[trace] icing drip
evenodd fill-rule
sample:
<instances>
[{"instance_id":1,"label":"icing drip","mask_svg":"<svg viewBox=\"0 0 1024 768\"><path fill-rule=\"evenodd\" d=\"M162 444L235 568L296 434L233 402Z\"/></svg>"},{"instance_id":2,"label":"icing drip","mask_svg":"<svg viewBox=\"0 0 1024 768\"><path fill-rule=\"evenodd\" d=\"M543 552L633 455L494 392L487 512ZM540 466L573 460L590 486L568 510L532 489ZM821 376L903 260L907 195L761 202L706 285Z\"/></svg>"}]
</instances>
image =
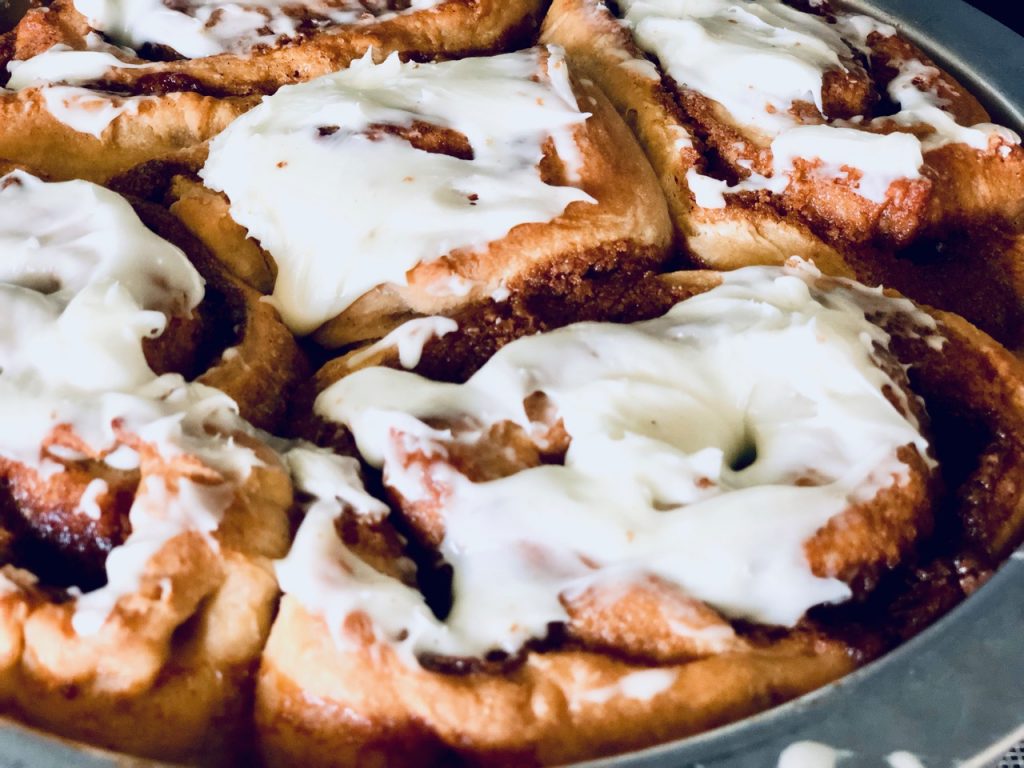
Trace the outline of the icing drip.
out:
<instances>
[{"instance_id":1,"label":"icing drip","mask_svg":"<svg viewBox=\"0 0 1024 768\"><path fill-rule=\"evenodd\" d=\"M379 341L352 356L350 364L355 367L379 352L393 348L397 349L400 363L404 369L413 369L419 364L425 345L433 338L442 338L446 335L458 330L458 323L452 319L438 316L431 316L408 321L389 333Z\"/></svg>"},{"instance_id":2,"label":"icing drip","mask_svg":"<svg viewBox=\"0 0 1024 768\"><path fill-rule=\"evenodd\" d=\"M338 2L330 0L245 0L241 2L219 2L215 0L186 0L170 6L162 0L75 0L75 6L89 21L90 25L126 45L138 48L148 43L167 46L186 58L196 58L228 52L244 53L257 44L274 45L317 30L337 25L348 25L388 19L400 14L425 10L439 5L443 0L411 0L407 9L373 14L360 2Z\"/></svg>"},{"instance_id":3,"label":"icing drip","mask_svg":"<svg viewBox=\"0 0 1024 768\"><path fill-rule=\"evenodd\" d=\"M109 70L117 68L132 69L143 68L147 66L127 63L116 57L106 50L75 50L63 44L59 44L38 55L23 61L15 60L8 63L9 79L8 88L15 90L55 83L70 85L78 85L102 78Z\"/></svg>"},{"instance_id":4,"label":"icing drip","mask_svg":"<svg viewBox=\"0 0 1024 768\"><path fill-rule=\"evenodd\" d=\"M298 446L283 454L296 490L312 498L287 557L274 565L281 591L299 596L306 608L324 617L335 641L342 646L346 641L340 630L347 616L354 611L363 611L375 617L378 630L395 637L414 621L429 627L431 616L419 593L378 572L350 551L338 537L334 522L344 508L373 521L381 520L390 512L387 506L364 490L359 475L359 463L355 458L341 456L309 446Z\"/></svg>"},{"instance_id":5,"label":"icing drip","mask_svg":"<svg viewBox=\"0 0 1024 768\"><path fill-rule=\"evenodd\" d=\"M104 131L119 117L124 114L136 115L142 102L153 97L113 97L95 93L83 88L52 86L43 89L42 94L46 108L57 120L80 133L87 133L99 139Z\"/></svg>"},{"instance_id":6,"label":"icing drip","mask_svg":"<svg viewBox=\"0 0 1024 768\"><path fill-rule=\"evenodd\" d=\"M421 262L483 247L523 223L548 221L560 215L571 202L593 200L576 187L547 185L537 169L548 137L572 173L577 155L572 129L586 120L573 98L564 61L558 52L533 51L433 64L402 64L395 55L379 65L367 57L346 70L299 85L285 87L234 122L211 142L209 158L201 174L207 185L228 195L232 216L268 250L280 267L271 299L294 332L309 333L379 284L405 284L407 272ZM424 151L378 127L411 128L417 120L463 134L472 149L472 159Z\"/></svg>"},{"instance_id":7,"label":"icing drip","mask_svg":"<svg viewBox=\"0 0 1024 768\"><path fill-rule=\"evenodd\" d=\"M101 78L112 68L140 68L146 66L125 63L106 50L73 50L64 45L55 45L45 52L25 61L12 61L7 64L10 77L8 88L16 91L31 88L40 88L45 108L58 120L78 132L100 137L105 129L122 114L135 114L142 103L153 98L146 96L124 96L108 94L79 86Z\"/></svg>"},{"instance_id":8,"label":"icing drip","mask_svg":"<svg viewBox=\"0 0 1024 768\"><path fill-rule=\"evenodd\" d=\"M885 203L890 185L896 180L921 178L920 169L923 163L922 144L915 136L905 133L877 134L845 127L824 125L796 126L781 133L772 143L774 172L769 178L755 173L733 185L704 175L692 168L687 173L687 181L698 205L707 208L722 208L726 206L725 194L766 190L776 194L784 193L790 182L790 174L797 159L813 160L817 163L813 173L822 179L845 178L851 180L859 195L875 203Z\"/></svg>"},{"instance_id":9,"label":"icing drip","mask_svg":"<svg viewBox=\"0 0 1024 768\"><path fill-rule=\"evenodd\" d=\"M815 173L825 178L834 178L848 175L848 169L856 169L861 175L857 182L857 191L863 197L877 203L885 202L890 184L896 180L919 178L923 162L921 142L912 135L903 133L877 134L851 128L822 125L797 126L779 135L772 143L772 149L775 174L785 176L793 167L797 158L812 158L822 162Z\"/></svg>"},{"instance_id":10,"label":"icing drip","mask_svg":"<svg viewBox=\"0 0 1024 768\"><path fill-rule=\"evenodd\" d=\"M603 704L614 698L623 698L644 701L649 701L664 692L670 689L677 679L678 673L674 670L650 669L625 675L613 685L588 690L579 697L584 703Z\"/></svg>"},{"instance_id":11,"label":"icing drip","mask_svg":"<svg viewBox=\"0 0 1024 768\"><path fill-rule=\"evenodd\" d=\"M910 60L901 64L898 76L891 81L887 89L890 98L900 106L900 111L888 118L881 118L882 123L888 119L905 126L924 125L930 126L934 131L921 142L923 150L927 151L951 144L962 143L981 151L988 150L992 139L1005 144L1020 144L1020 137L1010 129L987 123L968 127L959 125L944 107L944 102L935 92L920 89L914 80L935 72L934 68L926 66L918 60Z\"/></svg>"},{"instance_id":12,"label":"icing drip","mask_svg":"<svg viewBox=\"0 0 1024 768\"><path fill-rule=\"evenodd\" d=\"M92 519L97 520L101 519L101 509L98 503L98 499L109 491L109 485L103 480L98 478L91 481L80 498L78 507L78 511L83 514Z\"/></svg>"},{"instance_id":13,"label":"icing drip","mask_svg":"<svg viewBox=\"0 0 1024 768\"><path fill-rule=\"evenodd\" d=\"M873 53L867 39L875 32L884 37L891 37L898 33L896 28L865 15L855 14L838 14L835 19L834 25L847 43L866 56L870 57Z\"/></svg>"},{"instance_id":14,"label":"icing drip","mask_svg":"<svg viewBox=\"0 0 1024 768\"><path fill-rule=\"evenodd\" d=\"M49 477L65 470L59 460L84 459L86 455L66 446L41 447L57 428L70 428L84 450L116 469L139 468L140 454L120 437L129 433L167 462L187 455L217 473L223 480L200 485L181 477L173 494L160 476L145 474L129 513L132 533L106 560L107 585L79 598L74 621L76 631L96 632L119 597L135 590L148 558L169 539L185 531L213 532L234 488L259 461L249 449L235 445L231 439L214 435L245 429L233 401L222 393L173 374L155 375L146 361L141 342L164 332L167 313L183 315L197 307L203 296L203 281L181 251L145 228L129 204L113 192L83 181L47 183L17 170L0 179L0 383L1 456ZM94 480L79 503L78 514L98 516L97 498L105 491Z\"/></svg>"},{"instance_id":15,"label":"icing drip","mask_svg":"<svg viewBox=\"0 0 1024 768\"><path fill-rule=\"evenodd\" d=\"M922 150L927 151L951 144L962 143L980 151L989 150L992 138L1004 145L1020 144L1021 138L1008 128L991 124L960 126L946 109L946 104L936 91L922 88L918 82L928 82L939 71L914 58L900 63L897 76L887 85L887 96L901 108L894 115L874 121L879 124L891 120L903 126L927 125L934 131L922 141ZM836 18L835 26L854 47L869 58L874 54L868 41L873 33L887 38L897 34L896 28L866 16L842 14Z\"/></svg>"},{"instance_id":16,"label":"icing drip","mask_svg":"<svg viewBox=\"0 0 1024 768\"><path fill-rule=\"evenodd\" d=\"M801 548L819 528L854 502L905 480L907 467L896 459L897 448L912 444L924 455L928 448L916 425L891 405L881 390L893 384L877 362L889 336L865 319L865 308L913 312L913 306L851 284L824 293L814 288L816 273L804 268L748 268L724 275L724 285L677 305L660 319L629 325L582 323L508 344L464 385L436 383L406 372L374 367L349 375L319 395L315 411L350 428L362 455L407 502L428 502L437 494L446 532L439 551L453 569L453 608L444 623L437 620L416 591L357 562L328 524L351 496L365 500L355 506L381 515L350 474L315 490L316 502L283 566L290 578L282 586L312 610L324 613L333 633L351 611L366 611L384 639L401 640L403 650L473 657L497 648L511 653L567 616L563 602L595 585L611 588L656 575L730 616L790 626L811 606L849 597L845 583L813 575ZM488 482L473 482L444 461L447 443L476 440L497 422L511 421L532 435L541 427L526 415L524 398L543 391L572 439L562 465L543 464ZM455 421L472 431L456 435L442 425ZM426 465L405 460L410 454L429 457Z\"/></svg>"}]
</instances>

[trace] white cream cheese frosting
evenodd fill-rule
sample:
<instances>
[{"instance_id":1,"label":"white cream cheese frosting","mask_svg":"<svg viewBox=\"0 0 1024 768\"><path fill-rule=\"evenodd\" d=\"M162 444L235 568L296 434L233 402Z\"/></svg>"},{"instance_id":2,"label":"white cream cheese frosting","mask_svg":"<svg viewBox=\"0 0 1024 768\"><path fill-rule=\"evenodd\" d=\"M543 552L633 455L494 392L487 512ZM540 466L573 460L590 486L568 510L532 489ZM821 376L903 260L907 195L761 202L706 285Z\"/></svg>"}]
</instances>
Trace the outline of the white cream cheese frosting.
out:
<instances>
[{"instance_id":1,"label":"white cream cheese frosting","mask_svg":"<svg viewBox=\"0 0 1024 768\"><path fill-rule=\"evenodd\" d=\"M828 69L841 69L853 54L835 29L820 17L795 10L777 0L742 2L723 0L619 0L623 16L639 46L657 56L663 68L681 85L721 103L739 124L753 126L773 136L794 123L789 111L794 101L807 101L822 109L822 75Z\"/></svg>"},{"instance_id":2,"label":"white cream cheese frosting","mask_svg":"<svg viewBox=\"0 0 1024 768\"><path fill-rule=\"evenodd\" d=\"M818 161L812 174L823 179L846 178L855 181L858 194L875 203L885 203L890 185L899 179L919 179L923 159L921 142L914 136L906 133L879 134L850 128L823 124L796 126L779 134L771 144L774 170L770 178L755 173L733 185L703 174L692 168L687 173L686 180L698 206L709 208L722 208L727 204L723 195L745 191L767 190L777 194L784 192L790 183L790 175L798 159Z\"/></svg>"},{"instance_id":3,"label":"white cream cheese frosting","mask_svg":"<svg viewBox=\"0 0 1024 768\"><path fill-rule=\"evenodd\" d=\"M959 125L950 112L945 109L945 101L934 90L922 89L917 83L937 73L935 69L915 59L901 63L898 74L887 86L888 95L901 109L888 118L905 126L924 125L932 127L932 132L921 141L922 149L926 151L939 148L948 144L964 144L981 151L989 149L992 140L1008 145L1020 144L1020 136L1008 128L988 123L966 126Z\"/></svg>"},{"instance_id":4,"label":"white cream cheese frosting","mask_svg":"<svg viewBox=\"0 0 1024 768\"><path fill-rule=\"evenodd\" d=\"M198 306L204 294L203 280L179 249L146 229L126 200L111 191L84 181L47 183L18 170L0 178L0 424L0 456L46 476L65 471L58 459L73 460L87 457L74 448L42 448L56 428L69 428L92 457L98 457L115 469L139 468L141 456L118 436L131 433L168 461L187 454L223 477L223 483L200 484L180 477L173 493L160 475L144 475L129 513L132 534L107 557L107 585L77 598L74 629L83 633L97 631L121 595L134 591L150 557L171 538L186 531L214 532L235 488L258 462L254 454L223 435L245 428L233 401L218 390L185 381L179 374L155 375L146 361L142 342L164 332L168 314L185 315ZM98 514L97 499L105 490L91 483L76 512L92 519Z\"/></svg>"},{"instance_id":5,"label":"white cream cheese frosting","mask_svg":"<svg viewBox=\"0 0 1024 768\"><path fill-rule=\"evenodd\" d=\"M496 649L513 652L567 615L563 602L593 586L620 586L654 575L731 617L791 626L813 605L847 599L847 584L812 574L802 547L817 530L852 504L907 480L907 468L895 455L905 445L926 454L928 446L913 418L902 414L882 392L894 383L879 365L877 350L887 347L888 334L865 318L865 309L913 313L913 305L849 283L825 292L815 288L816 272L805 267L751 268L725 274L721 286L674 306L664 317L630 325L582 323L506 345L464 385L437 383L406 372L383 368L364 369L339 380L318 397L316 413L350 428L363 460L383 471L383 481L412 503L439 495L445 534L439 552L453 569L453 607L445 622L435 618L418 592L375 571L346 549L331 524L343 507L378 519L387 509L363 491L350 459L332 481L321 471L315 483L297 476L296 484L316 498L287 559L277 566L282 588L325 619L340 643L345 616L360 610L371 616L381 638L398 641L405 651L474 656ZM537 391L545 394L572 439L562 465L543 464L494 481L473 482L444 461L447 442L476 440L496 422L509 421L536 435L523 400ZM457 436L442 425L453 420L472 426ZM437 460L426 464L403 463L410 453ZM931 319L919 312L916 321L933 330Z\"/></svg>"},{"instance_id":6,"label":"white cream cheese frosting","mask_svg":"<svg viewBox=\"0 0 1024 768\"><path fill-rule=\"evenodd\" d=\"M148 65L131 64L116 57L108 50L75 50L64 44L58 44L27 60L14 60L8 63L8 69L10 76L7 87L16 90L42 85L56 83L67 85L77 85L99 79L114 68L144 68Z\"/></svg>"},{"instance_id":7,"label":"white cream cheese frosting","mask_svg":"<svg viewBox=\"0 0 1024 768\"><path fill-rule=\"evenodd\" d=\"M787 746L780 754L776 768L836 768L843 758L850 756L849 752L836 749L826 744L812 741L798 741Z\"/></svg>"},{"instance_id":8,"label":"white cream cheese frosting","mask_svg":"<svg viewBox=\"0 0 1024 768\"><path fill-rule=\"evenodd\" d=\"M826 71L847 69L853 63L853 50L871 56L867 38L873 33L891 37L897 30L866 16L839 14L832 23L823 17L791 8L776 0L700 0L621 0L622 17L640 47L657 58L665 72L683 87L696 91L722 105L738 125L753 129L770 141L774 167L768 178L755 174L731 188L694 172L689 178L700 207L724 207L724 193L761 190L785 191L795 158L821 163L816 172L824 178L850 178L850 168L860 175L852 185L864 199L883 204L892 181L920 178L925 152L953 143L963 143L984 152L993 140L1007 145L1020 144L1020 138L1008 129L988 124L959 126L938 95L918 85L927 68L917 59L901 63L897 77L887 86L888 96L900 108L897 113L877 120L905 126L931 126L932 132L922 140L908 133L886 135L863 130L864 123L840 121L818 125L802 125L791 109L795 101L808 102L823 111L822 88Z\"/></svg>"},{"instance_id":9,"label":"white cream cheese frosting","mask_svg":"<svg viewBox=\"0 0 1024 768\"><path fill-rule=\"evenodd\" d=\"M47 86L40 91L47 110L57 120L79 133L87 134L100 138L110 125L122 115L126 114L133 115L137 114L141 104L154 97L142 96L116 96L94 92L85 88L66 86Z\"/></svg>"},{"instance_id":10,"label":"white cream cheese frosting","mask_svg":"<svg viewBox=\"0 0 1024 768\"><path fill-rule=\"evenodd\" d=\"M454 252L475 250L503 237L518 224L552 221L574 202L592 202L592 197L576 187L548 185L537 168L549 137L572 177L578 156L573 131L589 116L579 110L569 83L565 61L558 50L535 49L505 55L432 64L401 63L396 55L377 65L368 56L343 71L282 89L234 122L211 142L209 158L200 174L207 186L228 195L232 216L272 255L279 269L271 300L292 330L304 335L340 313L366 292L382 284L406 284L409 269ZM470 159L424 151L379 127L411 128L417 120L463 134L473 151Z\"/></svg>"},{"instance_id":11,"label":"white cream cheese frosting","mask_svg":"<svg viewBox=\"0 0 1024 768\"><path fill-rule=\"evenodd\" d=\"M582 703L603 704L613 699L629 699L641 701L649 701L670 689L675 683L678 677L678 671L670 669L651 669L626 674L614 684L588 690L574 699L570 699L570 709L578 709Z\"/></svg>"},{"instance_id":12,"label":"white cream cheese frosting","mask_svg":"<svg viewBox=\"0 0 1024 768\"><path fill-rule=\"evenodd\" d=\"M860 174L857 180L857 191L863 197L875 203L885 202L890 184L897 180L919 178L923 160L921 143L914 135L903 133L879 134L848 127L828 125L808 125L793 127L776 137L771 144L775 176L785 179L797 159L809 159L821 162L814 172L825 178L849 176L849 168Z\"/></svg>"},{"instance_id":13,"label":"white cream cheese frosting","mask_svg":"<svg viewBox=\"0 0 1024 768\"><path fill-rule=\"evenodd\" d=\"M186 58L198 58L227 52L244 53L257 44L273 45L306 32L335 25L347 25L393 17L398 14L425 10L440 4L444 0L411 0L408 9L372 15L362 3L325 0L244 0L240 2L225 2L221 0L186 0L172 4L157 0L75 0L75 6L88 20L92 27L103 32L120 43L137 49L147 44L167 46Z\"/></svg>"}]
</instances>

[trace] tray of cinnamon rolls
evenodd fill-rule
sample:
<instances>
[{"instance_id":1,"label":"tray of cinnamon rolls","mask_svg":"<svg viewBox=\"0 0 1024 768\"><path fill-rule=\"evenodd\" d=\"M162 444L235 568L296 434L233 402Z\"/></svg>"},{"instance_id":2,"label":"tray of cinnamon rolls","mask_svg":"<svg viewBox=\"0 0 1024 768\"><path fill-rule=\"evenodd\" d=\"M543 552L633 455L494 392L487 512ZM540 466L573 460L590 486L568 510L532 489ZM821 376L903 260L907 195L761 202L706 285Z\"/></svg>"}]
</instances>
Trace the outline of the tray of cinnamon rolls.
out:
<instances>
[{"instance_id":1,"label":"tray of cinnamon rolls","mask_svg":"<svg viewBox=\"0 0 1024 768\"><path fill-rule=\"evenodd\" d=\"M917 0L853 4L775 0L29 0L0 7L0 765L514 766L601 765L950 765L979 755L1023 723L1020 589L1024 575L1014 554L1024 537L1024 155L1019 134L1024 93L977 41L1019 53L1020 39L954 1L940 5L964 19L959 35Z\"/></svg>"}]
</instances>

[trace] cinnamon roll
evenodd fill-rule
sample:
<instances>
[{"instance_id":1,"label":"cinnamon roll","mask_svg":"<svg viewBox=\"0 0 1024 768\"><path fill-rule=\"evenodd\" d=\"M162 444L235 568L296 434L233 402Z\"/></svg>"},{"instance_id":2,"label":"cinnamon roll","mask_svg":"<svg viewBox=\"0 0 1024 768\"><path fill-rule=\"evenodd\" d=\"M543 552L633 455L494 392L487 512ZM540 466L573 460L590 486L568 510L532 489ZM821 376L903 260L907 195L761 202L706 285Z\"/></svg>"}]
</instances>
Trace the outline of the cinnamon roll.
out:
<instances>
[{"instance_id":1,"label":"cinnamon roll","mask_svg":"<svg viewBox=\"0 0 1024 768\"><path fill-rule=\"evenodd\" d=\"M900 281L897 255L916 260L918 276L898 286L914 298L932 302L949 273L929 270L930 262L962 261L993 285L1005 285L1000 268L989 263L989 251L1003 246L1005 235L1019 235L1024 217L1024 151L1015 132L995 125L977 99L893 28L865 16L834 11L824 2L803 11L786 2L680 4L624 0L608 5L590 0L555 0L543 26L542 39L565 46L571 63L603 88L636 132L662 182L678 230L697 264L724 269L756 263L781 263L794 254L810 258L828 272L886 285ZM1014 316L1012 336L957 299L945 305L998 334L1001 340L1018 345L1024 283L1017 281L1008 298L996 291L991 300ZM946 245L967 238L979 244L950 256Z\"/></svg>"},{"instance_id":2,"label":"cinnamon roll","mask_svg":"<svg viewBox=\"0 0 1024 768\"><path fill-rule=\"evenodd\" d=\"M56 42L80 49L81 42L98 36L131 53L133 66L114 66L96 76L113 87L161 91L194 91L216 95L244 95L273 92L277 87L343 69L372 50L380 58L395 52L409 58L454 57L517 48L533 38L545 4L538 0L252 0L187 0L170 4L157 0L52 0L45 8L28 12L15 38L14 55L20 61L46 52Z\"/></svg>"},{"instance_id":3,"label":"cinnamon roll","mask_svg":"<svg viewBox=\"0 0 1024 768\"><path fill-rule=\"evenodd\" d=\"M818 687L879 651L899 620L834 622L847 605L865 606L907 564L917 563L948 503L963 522L980 506L1020 537L1020 498L965 504L962 468L947 457L960 438L930 415L987 425L1010 465L1024 435L1024 368L1000 346L959 319L795 264L722 273L679 273L656 281L669 306L658 317L633 323L583 323L520 339L502 348L464 383L441 383L393 368L355 364L317 397L319 417L345 428L356 460L324 449L299 449L287 458L308 504L289 556L275 567L284 596L260 667L256 715L264 755L270 765L555 764L638 748L719 725Z\"/></svg>"},{"instance_id":4,"label":"cinnamon roll","mask_svg":"<svg viewBox=\"0 0 1024 768\"><path fill-rule=\"evenodd\" d=\"M379 64L363 58L344 71L282 89L210 141L208 157L194 175L179 174L170 185L171 208L235 273L268 295L294 333L313 336L317 343L332 348L383 336L405 320L509 302L563 313L612 299L594 297L620 293L639 275L662 264L670 253L671 227L662 195L649 167L625 126L597 89L573 79L559 51L540 48L516 53L433 64L403 64L395 56Z\"/></svg>"},{"instance_id":5,"label":"cinnamon roll","mask_svg":"<svg viewBox=\"0 0 1024 768\"><path fill-rule=\"evenodd\" d=\"M0 445L0 711L70 737L132 753L163 758L225 760L243 746L248 713L247 679L265 640L278 590L269 563L288 549L291 484L276 455L239 414L240 405L223 392L188 378L204 358L204 325L232 317L225 305L211 315L203 277L181 249L145 226L126 199L85 181L46 182L19 169L0 175L0 419L4 424ZM211 375L237 381L246 352L243 337L238 360ZM265 336L260 323L242 316L242 324ZM211 295L224 289L210 280Z\"/></svg>"}]
</instances>

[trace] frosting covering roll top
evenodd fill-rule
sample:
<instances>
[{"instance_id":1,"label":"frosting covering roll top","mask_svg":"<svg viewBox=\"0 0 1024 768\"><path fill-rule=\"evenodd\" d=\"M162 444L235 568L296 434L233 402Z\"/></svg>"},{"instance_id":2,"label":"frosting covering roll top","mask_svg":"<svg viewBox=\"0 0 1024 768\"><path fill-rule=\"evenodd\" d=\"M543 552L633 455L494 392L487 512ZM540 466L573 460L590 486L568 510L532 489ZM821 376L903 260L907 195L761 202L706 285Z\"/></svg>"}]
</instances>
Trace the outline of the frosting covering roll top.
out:
<instances>
[{"instance_id":1,"label":"frosting covering roll top","mask_svg":"<svg viewBox=\"0 0 1024 768\"><path fill-rule=\"evenodd\" d=\"M287 323L298 333L310 333L377 285L406 283L406 273L419 263L486 246L519 224L550 221L573 202L592 200L582 189L545 183L538 168L550 139L571 181L579 158L572 130L587 119L575 102L564 60L558 52L538 50L434 64L403 64L395 55L379 65L365 57L347 70L283 89L239 119L213 141L202 177L207 185L229 196L232 216L273 256L279 268L272 298Z\"/></svg>"},{"instance_id":2,"label":"frosting covering roll top","mask_svg":"<svg viewBox=\"0 0 1024 768\"><path fill-rule=\"evenodd\" d=\"M473 657L497 648L510 653L567 617L565 604L592 587L628 587L653 575L731 617L791 626L813 605L849 597L847 584L813 574L802 547L830 519L876 493L909 481L908 467L896 455L905 446L926 457L928 446L905 400L897 407L885 394L905 391L885 371L894 369L886 332L865 318L866 305L902 312L912 307L851 285L820 291L810 271L754 268L725 275L723 285L679 304L661 318L631 325L589 323L519 340L505 347L464 385L432 382L412 374L383 368L360 370L329 387L315 403L319 414L348 426L365 461L383 470L384 482L407 505L428 505L442 521L441 554L454 569L452 610L444 622L437 621L415 591L358 563L331 529L339 498L363 514L380 515L381 509L340 476L339 490L307 489L319 498L279 573L283 588L326 616L334 631L352 610L366 611L384 634L416 651ZM547 458L495 477L474 477L456 457L479 453L495 424L519 427ZM563 456L549 440L564 428ZM530 404L540 395L548 405L541 415ZM497 463L516 458L510 447Z\"/></svg>"},{"instance_id":3,"label":"frosting covering roll top","mask_svg":"<svg viewBox=\"0 0 1024 768\"><path fill-rule=\"evenodd\" d=\"M108 50L99 49L75 50L63 44L57 44L44 52L24 61L13 61L8 64L10 75L7 87L13 90L19 90L35 86L57 83L66 84L79 84L102 78L110 70L116 68L142 68L147 65L131 64L116 57ZM100 42L89 38L89 42Z\"/></svg>"},{"instance_id":4,"label":"frosting covering roll top","mask_svg":"<svg viewBox=\"0 0 1024 768\"><path fill-rule=\"evenodd\" d=\"M44 390L59 387L90 391L133 386L153 377L142 352L141 339L161 334L169 314L185 315L199 305L203 295L203 280L181 251L143 226L128 202L113 192L86 182L47 183L22 172L14 172L0 179L0 289L12 310L0 319L11 324L2 332L0 365L7 383L15 376L32 377Z\"/></svg>"}]
</instances>

